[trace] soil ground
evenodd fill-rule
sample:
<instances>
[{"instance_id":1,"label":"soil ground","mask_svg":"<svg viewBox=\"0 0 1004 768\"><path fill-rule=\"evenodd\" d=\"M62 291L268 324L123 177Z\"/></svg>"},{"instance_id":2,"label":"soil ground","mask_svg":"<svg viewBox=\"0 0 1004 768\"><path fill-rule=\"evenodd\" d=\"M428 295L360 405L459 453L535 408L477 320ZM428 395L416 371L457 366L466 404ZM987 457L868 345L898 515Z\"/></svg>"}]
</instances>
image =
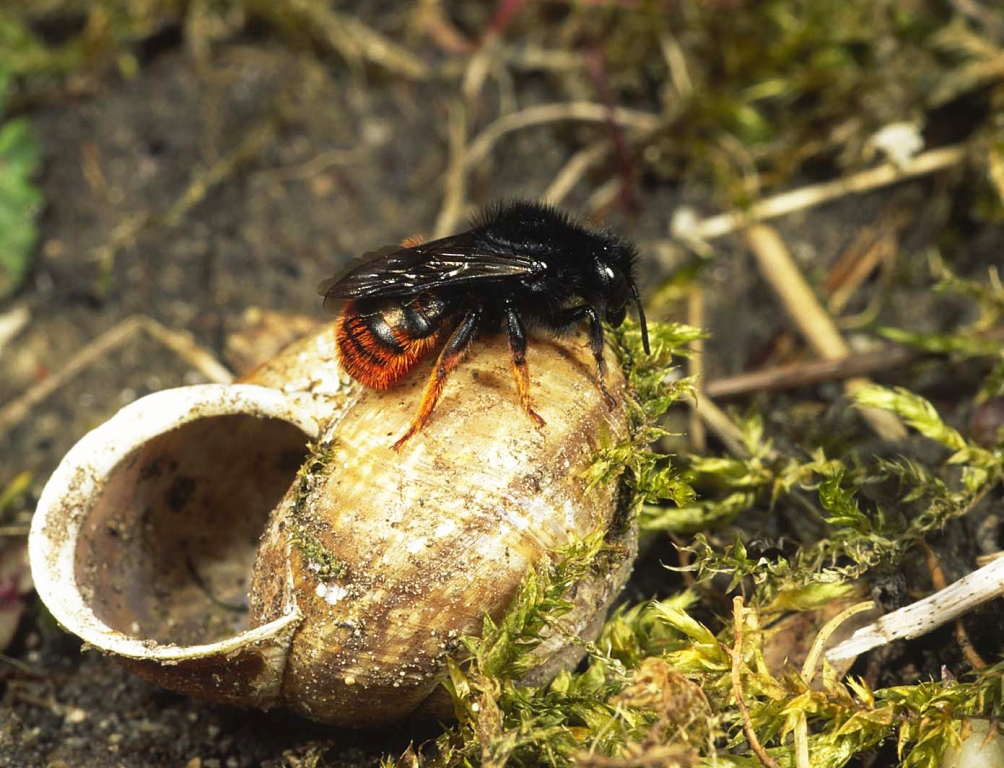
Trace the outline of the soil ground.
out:
<instances>
[{"instance_id":1,"label":"soil ground","mask_svg":"<svg viewBox=\"0 0 1004 768\"><path fill-rule=\"evenodd\" d=\"M201 71L180 42L169 37L150 47L135 77L106 72L87 96L65 96L33 105L28 113L45 154L39 182L47 204L41 219L42 238L29 284L3 308L27 307L31 322L3 351L0 403L10 403L58 372L73 355L133 314L147 315L171 330L190 332L194 341L237 369L242 362L226 355L231 334L247 330L247 310L254 308L325 321L315 285L351 257L432 229L442 204L444 171L451 161L446 131L458 93L438 82L404 82L329 64L270 39L247 36L215 46L210 71ZM26 608L0 667L0 766L165 766L213 767L363 764L402 754L410 741L429 735L419 727L372 734L336 731L281 713L257 713L192 701L140 680L59 630L32 596L24 596ZM186 358L139 332L88 365L8 427L0 451L0 489L27 470L32 488L8 514L8 523L25 525L44 480L72 444L126 403L155 390L205 380ZM808 272L819 274L847 248L858 233L894 204L915 211L902 241L918 255L952 216L935 177L845 199L777 221L782 237ZM761 282L741 241L726 238L716 243L717 265L702 276L708 290L706 376L710 380L747 369L758 355L765 354L787 320ZM581 142L575 127L542 126L518 132L495 146L488 171L471 180L472 202L512 196L539 196ZM641 181L633 212L615 206L607 220L642 244L641 281L646 294L679 267L678 253L663 257L651 244L664 241L673 213L682 201L714 214L711 191L694 182L678 185ZM924 263L900 267L902 289L881 306L890 323L918 330L934 330ZM973 223L953 266L965 275L985 274L1004 254L1004 227ZM554 100L546 79L526 76L515 83L521 107ZM632 596L650 597L662 555L649 553L632 588ZM969 412L954 390L931 386L949 417L961 423ZM588 183L577 187L565 204L573 211L588 198ZM771 409L781 413L795 401L779 394ZM487 103L505 96L490 85L481 96ZM785 420L779 415L769 427L783 440ZM955 383L963 391L976 377L970 370ZM919 374L935 382L935 362Z\"/></svg>"}]
</instances>

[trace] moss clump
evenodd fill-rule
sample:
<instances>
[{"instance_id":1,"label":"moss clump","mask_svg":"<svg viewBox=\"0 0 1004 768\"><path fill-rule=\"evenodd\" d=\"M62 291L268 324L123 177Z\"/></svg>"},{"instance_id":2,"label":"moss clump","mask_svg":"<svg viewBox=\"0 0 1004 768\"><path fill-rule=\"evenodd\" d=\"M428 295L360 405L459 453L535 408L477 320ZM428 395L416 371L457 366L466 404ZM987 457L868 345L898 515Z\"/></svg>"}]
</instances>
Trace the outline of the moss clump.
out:
<instances>
[{"instance_id":1,"label":"moss clump","mask_svg":"<svg viewBox=\"0 0 1004 768\"><path fill-rule=\"evenodd\" d=\"M315 535L310 532L305 512L308 498L320 479L328 473L333 455L333 443L329 441L317 444L309 444L309 455L297 472L297 483L291 504L291 516L294 527L290 537L291 544L299 551L306 562L308 570L316 575L318 579L326 581L342 578L348 574L348 565L327 549Z\"/></svg>"}]
</instances>

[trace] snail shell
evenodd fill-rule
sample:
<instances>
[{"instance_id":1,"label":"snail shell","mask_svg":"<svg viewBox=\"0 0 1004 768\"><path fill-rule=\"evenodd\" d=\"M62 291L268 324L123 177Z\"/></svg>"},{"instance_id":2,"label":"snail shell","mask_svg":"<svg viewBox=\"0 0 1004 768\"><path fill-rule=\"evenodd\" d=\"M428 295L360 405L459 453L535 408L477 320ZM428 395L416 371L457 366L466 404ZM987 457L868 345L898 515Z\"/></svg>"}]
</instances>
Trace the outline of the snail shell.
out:
<instances>
[{"instance_id":1,"label":"snail shell","mask_svg":"<svg viewBox=\"0 0 1004 768\"><path fill-rule=\"evenodd\" d=\"M539 663L528 682L541 682L579 659L580 637L591 639L631 569L636 533L632 525L617 524L618 484L590 485L584 477L600 448L622 441L628 433L623 404L608 409L596 382L595 363L582 339L535 341L529 357L535 406L548 425L535 429L516 398L505 340L480 341L448 385L431 421L396 454L390 447L411 421L424 387L422 371L395 389L379 392L345 385L334 363L332 330L327 327L287 349L243 384L185 387L154 394L129 406L72 448L44 490L31 530L30 555L38 593L62 625L151 680L201 698L263 708L284 705L314 720L355 727L384 723L417 712L440 716L449 712L449 699L438 685L462 635L479 634L485 614L499 619L527 574L563 545L603 530L621 555L594 569L573 588L574 610L538 649ZM609 352L607 387L622 404L624 381Z\"/></svg>"}]
</instances>

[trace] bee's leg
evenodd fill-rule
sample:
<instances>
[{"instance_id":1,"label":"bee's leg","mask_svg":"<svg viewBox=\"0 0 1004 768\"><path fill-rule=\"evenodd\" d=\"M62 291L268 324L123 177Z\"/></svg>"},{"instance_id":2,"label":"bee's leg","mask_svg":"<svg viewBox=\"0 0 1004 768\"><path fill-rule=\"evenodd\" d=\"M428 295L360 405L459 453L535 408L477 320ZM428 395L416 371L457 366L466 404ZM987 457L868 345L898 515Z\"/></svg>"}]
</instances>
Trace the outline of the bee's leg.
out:
<instances>
[{"instance_id":1,"label":"bee's leg","mask_svg":"<svg viewBox=\"0 0 1004 768\"><path fill-rule=\"evenodd\" d=\"M478 327L482 312L479 307L468 311L449 338L439 356L428 381L417 414L406 432L392 445L395 451L399 450L408 439L421 430L433 412L448 377L462 360L468 349Z\"/></svg>"},{"instance_id":2,"label":"bee's leg","mask_svg":"<svg viewBox=\"0 0 1004 768\"><path fill-rule=\"evenodd\" d=\"M603 355L604 347L604 332L600 316L595 308L586 304L565 308L551 316L549 323L554 330L559 333L567 330L584 319L588 319L588 336L590 348L597 363L598 379L598 384L607 406L612 409L616 402L607 389L605 383L606 363Z\"/></svg>"},{"instance_id":3,"label":"bee's leg","mask_svg":"<svg viewBox=\"0 0 1004 768\"><path fill-rule=\"evenodd\" d=\"M533 410L529 391L530 387L528 365L526 359L527 342L526 329L518 313L511 304L506 304L504 319L511 359L512 369L516 383L521 405L529 417L539 426L544 426L546 422L542 417Z\"/></svg>"}]
</instances>

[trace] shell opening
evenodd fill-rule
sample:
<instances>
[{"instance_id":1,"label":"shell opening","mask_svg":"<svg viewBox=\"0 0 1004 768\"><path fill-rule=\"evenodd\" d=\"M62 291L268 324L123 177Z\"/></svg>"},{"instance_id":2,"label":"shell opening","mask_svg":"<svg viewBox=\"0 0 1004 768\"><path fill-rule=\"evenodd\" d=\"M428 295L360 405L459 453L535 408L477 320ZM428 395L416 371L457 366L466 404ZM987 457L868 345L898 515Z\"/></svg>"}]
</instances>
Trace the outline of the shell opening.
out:
<instances>
[{"instance_id":1,"label":"shell opening","mask_svg":"<svg viewBox=\"0 0 1004 768\"><path fill-rule=\"evenodd\" d=\"M104 486L87 515L74 554L75 578L97 619L121 633L163 644L192 645L216 642L248 628L247 593L257 545L269 515L292 482L306 454L307 436L295 425L276 418L261 419L249 414L231 414L196 420L147 440L104 478Z\"/></svg>"},{"instance_id":2,"label":"shell opening","mask_svg":"<svg viewBox=\"0 0 1004 768\"><path fill-rule=\"evenodd\" d=\"M248 384L206 384L167 390L143 397L82 438L63 459L42 492L29 535L29 553L36 590L57 621L91 645L121 658L173 664L200 658L227 657L246 652L264 658L280 674L289 638L300 618L295 611L260 626L248 627L247 592L258 542L272 510L293 483L309 442L319 431L317 406L309 396Z\"/></svg>"}]
</instances>

